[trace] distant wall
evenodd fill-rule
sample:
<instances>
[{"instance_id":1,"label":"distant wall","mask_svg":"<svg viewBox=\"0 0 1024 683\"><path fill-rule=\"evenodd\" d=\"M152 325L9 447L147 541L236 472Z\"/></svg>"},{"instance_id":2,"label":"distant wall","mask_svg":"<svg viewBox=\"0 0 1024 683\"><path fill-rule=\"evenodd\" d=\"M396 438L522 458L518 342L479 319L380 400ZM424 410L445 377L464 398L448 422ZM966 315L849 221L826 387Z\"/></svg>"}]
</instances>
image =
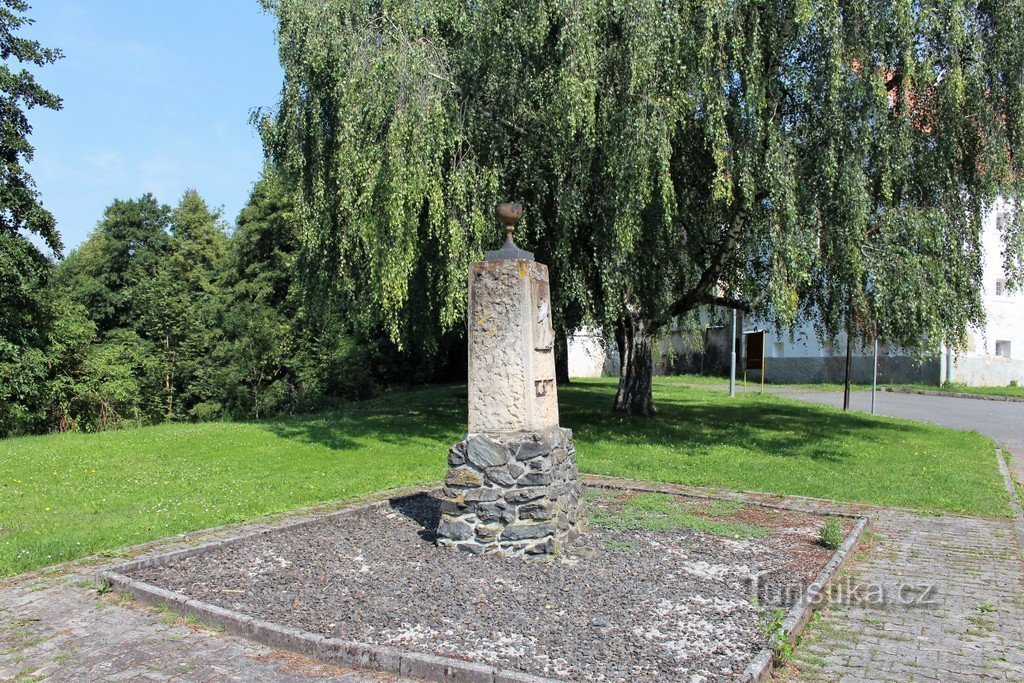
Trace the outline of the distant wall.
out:
<instances>
[{"instance_id":1,"label":"distant wall","mask_svg":"<svg viewBox=\"0 0 1024 683\"><path fill-rule=\"evenodd\" d=\"M953 361L952 382L974 386L1006 386L1015 381L1018 385L1024 385L1024 360L993 357L962 357Z\"/></svg>"},{"instance_id":2,"label":"distant wall","mask_svg":"<svg viewBox=\"0 0 1024 683\"><path fill-rule=\"evenodd\" d=\"M706 334L706 351L684 347L671 335L660 343L655 353L654 366L655 374L701 373L707 375L723 375L728 373L730 352L728 329L718 327L709 329ZM841 352L845 345L839 343L836 355L810 355L766 358L766 381L778 383L840 383L845 379L845 356ZM618 372L618 355L613 344L607 344L598 333L585 330L576 333L568 342L570 377L616 376ZM907 383L939 385L943 378L940 357L920 363L905 355L890 355L883 351L879 358L879 383ZM870 355L854 355L852 359L852 381L856 383L871 383L873 359ZM743 360L742 349L737 359L738 377L742 377ZM750 381L761 381L758 371L748 371ZM968 373L969 366L962 361L956 365ZM775 349L770 335L768 349ZM999 375L1001 385L1010 383Z\"/></svg>"},{"instance_id":3,"label":"distant wall","mask_svg":"<svg viewBox=\"0 0 1024 683\"><path fill-rule=\"evenodd\" d=\"M568 368L570 377L588 377L617 376L619 372L618 354L613 347L611 350L599 332L584 329L577 332L568 339Z\"/></svg>"},{"instance_id":4,"label":"distant wall","mask_svg":"<svg viewBox=\"0 0 1024 683\"><path fill-rule=\"evenodd\" d=\"M770 382L781 383L816 383L820 382L839 383L845 380L845 356L840 356L819 357L767 358L765 379ZM938 358L919 363L906 356L880 356L879 361L878 383L908 383L938 385L940 381L940 363ZM871 356L856 356L851 357L851 381L855 383L872 383L873 360ZM760 379L757 371L749 371L747 377Z\"/></svg>"}]
</instances>

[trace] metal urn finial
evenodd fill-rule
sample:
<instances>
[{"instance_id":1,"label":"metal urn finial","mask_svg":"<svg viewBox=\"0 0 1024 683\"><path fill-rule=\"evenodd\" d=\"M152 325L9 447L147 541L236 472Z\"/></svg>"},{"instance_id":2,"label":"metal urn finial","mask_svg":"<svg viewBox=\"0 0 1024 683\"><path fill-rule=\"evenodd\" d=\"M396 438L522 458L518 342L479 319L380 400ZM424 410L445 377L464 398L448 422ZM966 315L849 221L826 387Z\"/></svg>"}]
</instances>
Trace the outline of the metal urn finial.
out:
<instances>
[{"instance_id":1,"label":"metal urn finial","mask_svg":"<svg viewBox=\"0 0 1024 683\"><path fill-rule=\"evenodd\" d=\"M486 252L485 259L489 261L508 259L534 260L534 254L521 249L513 241L513 233L522 216L524 206L516 203L504 202L496 205L494 214L497 221L504 226L506 237L504 244L499 250Z\"/></svg>"}]
</instances>

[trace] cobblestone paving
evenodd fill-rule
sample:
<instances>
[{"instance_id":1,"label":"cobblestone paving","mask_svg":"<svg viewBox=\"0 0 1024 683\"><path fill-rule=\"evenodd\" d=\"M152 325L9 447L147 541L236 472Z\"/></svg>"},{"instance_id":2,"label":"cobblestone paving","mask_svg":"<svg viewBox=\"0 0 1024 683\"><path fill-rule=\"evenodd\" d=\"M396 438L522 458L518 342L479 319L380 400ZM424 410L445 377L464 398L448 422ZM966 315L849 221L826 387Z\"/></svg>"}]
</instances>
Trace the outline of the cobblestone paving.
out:
<instances>
[{"instance_id":1,"label":"cobblestone paving","mask_svg":"<svg viewBox=\"0 0 1024 683\"><path fill-rule=\"evenodd\" d=\"M217 632L168 612L161 612L132 603L124 596L108 594L101 597L91 583L92 572L48 575L0 587L0 681L179 681L278 681L290 683L317 681L340 681L348 683L399 680L320 664L310 659Z\"/></svg>"},{"instance_id":2,"label":"cobblestone paving","mask_svg":"<svg viewBox=\"0 0 1024 683\"><path fill-rule=\"evenodd\" d=\"M1011 520L919 516L911 513L886 510L873 513L872 532L863 542L854 565L832 590L839 591L860 585L855 601L835 601L811 621L791 665L778 672L780 679L816 681L968 681L991 680L1024 681L1024 569ZM901 605L898 585L935 585L934 606ZM902 594L908 603L925 597L920 589L909 589ZM885 604L878 599L882 594L874 586L886 587Z\"/></svg>"}]
</instances>

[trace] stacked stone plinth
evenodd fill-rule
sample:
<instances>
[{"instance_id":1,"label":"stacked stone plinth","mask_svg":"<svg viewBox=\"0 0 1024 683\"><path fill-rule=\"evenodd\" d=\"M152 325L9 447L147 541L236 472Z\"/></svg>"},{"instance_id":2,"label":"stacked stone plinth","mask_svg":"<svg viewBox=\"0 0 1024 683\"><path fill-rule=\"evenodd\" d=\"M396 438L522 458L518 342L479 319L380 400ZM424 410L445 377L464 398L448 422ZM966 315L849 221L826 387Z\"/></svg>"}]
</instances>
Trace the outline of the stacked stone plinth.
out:
<instances>
[{"instance_id":1,"label":"stacked stone plinth","mask_svg":"<svg viewBox=\"0 0 1024 683\"><path fill-rule=\"evenodd\" d=\"M441 519L437 532L439 544L470 552L537 555L555 553L584 529L582 488L576 464L571 430L559 427L548 268L528 258L505 258L504 253L522 253L516 248L494 253L497 258L472 264L470 271L468 316L469 322L468 435L450 450Z\"/></svg>"},{"instance_id":2,"label":"stacked stone plinth","mask_svg":"<svg viewBox=\"0 0 1024 683\"><path fill-rule=\"evenodd\" d=\"M502 435L471 434L450 449L449 460L450 467L445 483L441 520L438 530L439 544L474 553L493 552L508 554L540 555L560 552L564 544L579 535L585 523L582 513L582 488L576 463L571 430L555 427L543 431Z\"/></svg>"}]
</instances>

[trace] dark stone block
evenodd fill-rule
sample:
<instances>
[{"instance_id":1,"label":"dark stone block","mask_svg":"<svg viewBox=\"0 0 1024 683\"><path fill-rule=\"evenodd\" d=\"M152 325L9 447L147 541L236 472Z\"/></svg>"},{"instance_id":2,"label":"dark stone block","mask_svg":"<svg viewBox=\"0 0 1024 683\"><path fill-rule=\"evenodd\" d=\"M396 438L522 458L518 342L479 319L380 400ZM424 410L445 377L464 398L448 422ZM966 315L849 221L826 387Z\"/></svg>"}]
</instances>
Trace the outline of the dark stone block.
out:
<instances>
[{"instance_id":1,"label":"dark stone block","mask_svg":"<svg viewBox=\"0 0 1024 683\"><path fill-rule=\"evenodd\" d=\"M547 472L533 472L525 474L520 478L518 483L523 486L545 486L551 484L553 480L553 474L549 471Z\"/></svg>"},{"instance_id":2,"label":"dark stone block","mask_svg":"<svg viewBox=\"0 0 1024 683\"><path fill-rule=\"evenodd\" d=\"M521 520L525 520L546 521L551 519L554 511L550 504L547 500L537 503L532 503L521 506L518 511L518 515Z\"/></svg>"},{"instance_id":3,"label":"dark stone block","mask_svg":"<svg viewBox=\"0 0 1024 683\"><path fill-rule=\"evenodd\" d=\"M458 467L450 469L445 479L445 483L449 486L481 486L484 482L484 478L482 474L468 467Z\"/></svg>"},{"instance_id":4,"label":"dark stone block","mask_svg":"<svg viewBox=\"0 0 1024 683\"><path fill-rule=\"evenodd\" d=\"M506 487L510 487L516 484L517 478L510 473L508 464L503 466L487 468L486 473L487 479L491 482L499 486Z\"/></svg>"},{"instance_id":5,"label":"dark stone block","mask_svg":"<svg viewBox=\"0 0 1024 683\"><path fill-rule=\"evenodd\" d=\"M448 499L441 502L441 513L450 516L458 516L464 513L467 506L463 504L460 504L453 500Z\"/></svg>"},{"instance_id":6,"label":"dark stone block","mask_svg":"<svg viewBox=\"0 0 1024 683\"><path fill-rule=\"evenodd\" d=\"M554 525L549 523L539 523L535 524L515 524L507 526L502 533L501 538L502 541L516 541L537 539L552 535L555 531Z\"/></svg>"},{"instance_id":7,"label":"dark stone block","mask_svg":"<svg viewBox=\"0 0 1024 683\"><path fill-rule=\"evenodd\" d=\"M465 463L465 442L459 442L450 449L449 456L449 465L452 467L457 467Z\"/></svg>"},{"instance_id":8,"label":"dark stone block","mask_svg":"<svg viewBox=\"0 0 1024 683\"><path fill-rule=\"evenodd\" d=\"M512 504L519 504L545 497L549 494L549 489L545 487L527 487L513 489L505 494L505 500Z\"/></svg>"},{"instance_id":9,"label":"dark stone block","mask_svg":"<svg viewBox=\"0 0 1024 683\"><path fill-rule=\"evenodd\" d=\"M473 537L473 527L461 520L456 519L442 518L437 530L438 536L458 541L463 540L467 540Z\"/></svg>"},{"instance_id":10,"label":"dark stone block","mask_svg":"<svg viewBox=\"0 0 1024 683\"><path fill-rule=\"evenodd\" d=\"M467 446L467 460L477 467L482 469L504 465L510 461L511 457L505 444L486 436L479 435L472 437Z\"/></svg>"},{"instance_id":11,"label":"dark stone block","mask_svg":"<svg viewBox=\"0 0 1024 683\"><path fill-rule=\"evenodd\" d=\"M521 445L517 451L515 456L516 460L525 461L548 454L549 450L544 443L538 442L530 442Z\"/></svg>"},{"instance_id":12,"label":"dark stone block","mask_svg":"<svg viewBox=\"0 0 1024 683\"><path fill-rule=\"evenodd\" d=\"M528 547L524 550L527 555L536 555L551 554L556 551L556 545L553 538L549 538L542 542Z\"/></svg>"},{"instance_id":13,"label":"dark stone block","mask_svg":"<svg viewBox=\"0 0 1024 683\"><path fill-rule=\"evenodd\" d=\"M501 490L493 488L475 488L466 490L463 495L464 501L468 504L497 501L501 498L502 494Z\"/></svg>"}]
</instances>

